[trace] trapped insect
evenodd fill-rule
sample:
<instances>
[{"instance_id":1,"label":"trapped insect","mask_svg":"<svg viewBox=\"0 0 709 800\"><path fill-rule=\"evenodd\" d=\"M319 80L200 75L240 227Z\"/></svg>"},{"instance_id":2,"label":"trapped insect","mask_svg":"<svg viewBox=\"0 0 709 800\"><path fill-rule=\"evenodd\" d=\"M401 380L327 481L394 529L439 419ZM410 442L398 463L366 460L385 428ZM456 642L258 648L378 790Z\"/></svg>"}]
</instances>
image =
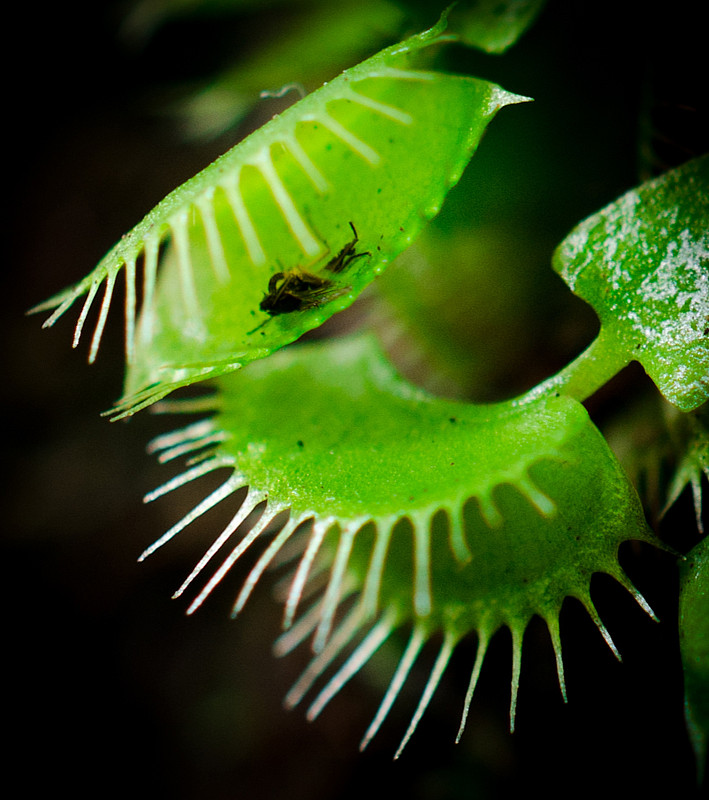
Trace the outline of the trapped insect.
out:
<instances>
[{"instance_id":1,"label":"trapped insect","mask_svg":"<svg viewBox=\"0 0 709 800\"><path fill-rule=\"evenodd\" d=\"M356 253L355 249L359 239L357 232L353 223L350 220L349 224L352 230L354 238L340 250L338 254L332 259L328 263L324 268L333 273L337 274L348 268L352 261L363 256L370 255L369 252Z\"/></svg>"},{"instance_id":2,"label":"trapped insect","mask_svg":"<svg viewBox=\"0 0 709 800\"><path fill-rule=\"evenodd\" d=\"M284 272L278 272L269 279L268 292L264 297L259 306L261 310L272 316L304 310L318 306L347 290L350 287L339 287L331 280L306 271L299 268L295 268Z\"/></svg>"},{"instance_id":3,"label":"trapped insect","mask_svg":"<svg viewBox=\"0 0 709 800\"><path fill-rule=\"evenodd\" d=\"M289 270L276 273L269 279L268 290L259 305L260 310L266 313L271 317L317 307L348 291L352 287L339 285L334 281L327 277L297 267ZM357 253L356 248L359 238L354 223L349 222L354 237L324 266L323 270L337 275L345 271L355 259L368 255L368 252Z\"/></svg>"}]
</instances>

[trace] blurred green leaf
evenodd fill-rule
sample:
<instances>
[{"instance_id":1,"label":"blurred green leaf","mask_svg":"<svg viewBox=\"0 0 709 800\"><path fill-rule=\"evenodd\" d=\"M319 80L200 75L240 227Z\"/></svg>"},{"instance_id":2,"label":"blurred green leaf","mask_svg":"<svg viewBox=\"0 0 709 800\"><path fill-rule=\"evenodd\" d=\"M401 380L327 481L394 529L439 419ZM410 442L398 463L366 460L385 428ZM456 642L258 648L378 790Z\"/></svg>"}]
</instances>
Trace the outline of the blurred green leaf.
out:
<instances>
[{"instance_id":1,"label":"blurred green leaf","mask_svg":"<svg viewBox=\"0 0 709 800\"><path fill-rule=\"evenodd\" d=\"M462 0L453 7L451 14L451 29L460 35L462 42L490 53L501 54L517 42L524 33L533 23L545 4L546 0Z\"/></svg>"},{"instance_id":2,"label":"blurred green leaf","mask_svg":"<svg viewBox=\"0 0 709 800\"><path fill-rule=\"evenodd\" d=\"M685 712L688 729L697 760L697 768L700 781L704 779L709 742L709 537L702 540L689 554L680 567L681 577L679 618L680 630L680 641L685 683Z\"/></svg>"},{"instance_id":3,"label":"blurred green leaf","mask_svg":"<svg viewBox=\"0 0 709 800\"><path fill-rule=\"evenodd\" d=\"M267 95L281 96L286 91L303 94L327 80L334 74L356 62L373 51L396 39L404 14L398 4L385 0L360 0L336 4L320 3L303 7L295 19L273 30L272 35L258 40L255 46L240 50L234 64L198 91L191 91L186 99L173 105L171 112L179 121L187 136L193 138L210 138L221 134L237 125L259 102L268 103Z\"/></svg>"}]
</instances>

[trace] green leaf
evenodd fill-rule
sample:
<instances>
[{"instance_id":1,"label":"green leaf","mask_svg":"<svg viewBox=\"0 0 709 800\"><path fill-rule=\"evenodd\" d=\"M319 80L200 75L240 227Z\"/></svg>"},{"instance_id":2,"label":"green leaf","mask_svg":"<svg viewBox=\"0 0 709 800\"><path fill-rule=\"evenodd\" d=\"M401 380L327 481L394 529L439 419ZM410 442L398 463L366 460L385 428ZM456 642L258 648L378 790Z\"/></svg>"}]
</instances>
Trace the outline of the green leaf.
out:
<instances>
[{"instance_id":1,"label":"green leaf","mask_svg":"<svg viewBox=\"0 0 709 800\"><path fill-rule=\"evenodd\" d=\"M679 618L681 651L685 684L685 715L690 736L695 751L699 780L703 780L709 744L709 538L705 538L691 551L680 567L681 577Z\"/></svg>"},{"instance_id":2,"label":"green leaf","mask_svg":"<svg viewBox=\"0 0 709 800\"><path fill-rule=\"evenodd\" d=\"M90 361L96 355L118 272L124 268L127 282L126 317L127 374L124 397L116 410L129 414L183 385L234 370L289 343L346 306L412 241L427 220L436 214L448 191L458 180L490 120L501 107L524 99L483 80L418 69L425 49L448 40L440 25L387 49L341 75L286 110L167 197L127 234L83 281L37 308L58 307L45 324L50 325L81 295L89 293L74 334L77 344L89 309L101 284L105 282L105 295L90 350ZM327 281L327 292L307 295L310 307L270 317L259 307L275 274L298 275L305 271ZM143 304L137 337L135 332L136 266L140 257L144 260ZM357 255L337 275L329 266L347 246ZM169 252L158 278L159 253L166 245Z\"/></svg>"},{"instance_id":3,"label":"green leaf","mask_svg":"<svg viewBox=\"0 0 709 800\"><path fill-rule=\"evenodd\" d=\"M684 412L696 408L709 399L709 156L703 156L640 186L578 225L557 249L553 266L574 292L593 306L601 321L602 351L615 363L638 360L667 399Z\"/></svg>"},{"instance_id":4,"label":"green leaf","mask_svg":"<svg viewBox=\"0 0 709 800\"><path fill-rule=\"evenodd\" d=\"M462 0L453 7L451 15L451 26L460 36L462 42L490 53L501 54L515 44L524 33L531 26L547 0L467 0Z\"/></svg>"},{"instance_id":5,"label":"green leaf","mask_svg":"<svg viewBox=\"0 0 709 800\"><path fill-rule=\"evenodd\" d=\"M249 491L235 516L176 594L182 594L235 534L240 538L189 607L195 610L254 541L269 530L270 541L238 596L234 611L240 610L263 572L288 541L302 553L285 604L287 633L278 648L289 651L306 631L314 631L315 661L287 699L294 705L359 631L367 636L310 709L315 716L347 675L359 668L394 629L409 624L413 637L397 675L403 678L424 641L441 632L445 642L408 739L458 640L475 630L480 644L470 695L491 635L505 625L513 636L512 725L514 720L524 630L535 613L545 619L554 644L561 688L565 693L558 618L564 598L571 595L583 603L615 653L612 642L589 597L591 574L600 571L615 577L649 611L618 565L617 550L626 539L652 541L635 491L581 404L567 397L547 395L520 408L511 403L480 406L434 398L400 379L368 336L291 347L218 381L219 394L205 404L214 408L215 416L157 440L152 447L164 459L208 449L197 463L150 496L151 500L216 468L231 468L229 479L145 552L147 556L228 495L247 486ZM313 612L293 622L304 591L325 571L330 576ZM341 626L334 625L341 605L351 608ZM396 677L383 707L387 708L401 681ZM193 410L174 401L167 408Z\"/></svg>"}]
</instances>

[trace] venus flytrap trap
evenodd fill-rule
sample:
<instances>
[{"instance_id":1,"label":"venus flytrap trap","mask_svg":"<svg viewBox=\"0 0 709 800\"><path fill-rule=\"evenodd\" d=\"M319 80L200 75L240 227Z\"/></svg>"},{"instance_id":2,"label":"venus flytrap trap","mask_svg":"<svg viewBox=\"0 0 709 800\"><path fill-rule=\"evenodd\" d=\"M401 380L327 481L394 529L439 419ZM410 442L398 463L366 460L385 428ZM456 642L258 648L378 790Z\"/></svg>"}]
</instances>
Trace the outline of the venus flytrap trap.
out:
<instances>
[{"instance_id":1,"label":"venus flytrap trap","mask_svg":"<svg viewBox=\"0 0 709 800\"><path fill-rule=\"evenodd\" d=\"M444 33L445 17L436 27L387 49L347 71L279 115L164 199L106 255L89 277L35 309L57 308L44 325L51 326L80 296L87 295L75 329L74 346L78 345L90 307L103 284L104 297L90 347L89 361L96 357L118 274L123 269L126 283L126 359L128 367L124 396L115 408L118 416L130 414L178 388L237 369L289 343L345 307L412 241L425 222L437 213L447 192L458 180L491 118L504 106L526 100L488 82L418 68L428 48L456 38ZM352 239L351 225L355 225L361 257L347 274L327 275L342 289L330 302L318 303L296 315L283 314L268 321L259 307L275 273L318 274ZM136 265L142 257L144 273L141 318L136 329ZM158 266L164 246L168 249L158 278Z\"/></svg>"},{"instance_id":2,"label":"venus flytrap trap","mask_svg":"<svg viewBox=\"0 0 709 800\"><path fill-rule=\"evenodd\" d=\"M169 490L225 465L234 469L227 482L151 547L151 553L228 494L248 486L248 494L238 512L176 593L181 595L222 549L231 548L188 608L194 611L274 519L287 510L291 516L260 556L234 604L237 613L268 566L290 540L300 540L302 549L285 603L283 653L313 633L314 660L287 699L294 706L348 647L352 652L309 706L312 719L397 628L411 627L411 639L375 722L363 740L366 745L384 719L424 643L442 633L443 645L400 751L413 732L458 641L475 631L479 650L464 708L461 732L489 640L502 625L513 632L513 661L510 724L514 725L524 631L535 613L546 621L553 643L562 695L565 687L558 619L564 597L575 597L584 605L614 653L618 654L590 599L590 576L596 572L608 573L628 589L649 614L651 610L620 569L615 555L627 538L653 542L635 492L580 403L552 393L518 408L514 403L475 405L432 398L399 378L369 337L356 337L287 349L231 377L221 377L210 420L157 440L154 447L168 459L176 450L210 454L157 493ZM320 578L325 568L330 575L315 604L299 618L296 614L313 572ZM238 529L266 501L259 520L244 533Z\"/></svg>"},{"instance_id":3,"label":"venus flytrap trap","mask_svg":"<svg viewBox=\"0 0 709 800\"><path fill-rule=\"evenodd\" d=\"M120 271L125 277L126 381L113 415L122 418L159 401L162 411L206 416L151 443L161 462L188 457L187 468L145 499L157 500L213 471L229 469L228 479L142 553L145 559L230 495L246 492L240 508L174 594L190 596L188 613L198 609L252 545L265 542L232 607L237 616L268 569L285 569L284 630L275 651L284 655L309 640L313 658L285 700L292 707L310 698L307 716L313 720L397 630L407 630L410 637L361 746L365 748L385 721L427 642L437 637L442 643L396 756L412 737L461 639L475 635L477 650L451 738L461 739L489 643L496 631L507 627L512 637L510 728L514 729L525 631L534 615L543 618L552 642L561 695L567 699L559 617L565 598L578 599L615 655L621 657L591 598L591 577L598 572L614 577L652 618L653 612L618 564L619 546L630 540L663 546L648 527L636 489L582 403L632 361L639 361L679 417L676 476L668 495L668 506L690 485L701 529L701 488L709 443L701 409L709 397L709 158L705 156L641 185L578 225L554 254L554 267L571 289L594 308L601 324L597 339L565 369L516 398L484 405L436 398L401 378L373 337L365 334L285 347L350 304L413 241L459 179L489 122L502 107L528 100L484 80L439 71L427 65L433 49L467 37L445 31L445 16L439 24L364 61L296 103L171 194L115 246L88 277L37 308L55 310L45 324L52 325L80 296L87 295L74 332L77 345L98 291L105 289L88 355L95 359ZM690 610L694 593L706 590L706 570L697 569L684 592L683 651L692 662L686 701L699 759L706 750L706 653L698 647L706 633L705 617ZM176 389L210 379L215 393L195 400L164 398ZM542 4L531 2L517 22L517 37Z\"/></svg>"}]
</instances>

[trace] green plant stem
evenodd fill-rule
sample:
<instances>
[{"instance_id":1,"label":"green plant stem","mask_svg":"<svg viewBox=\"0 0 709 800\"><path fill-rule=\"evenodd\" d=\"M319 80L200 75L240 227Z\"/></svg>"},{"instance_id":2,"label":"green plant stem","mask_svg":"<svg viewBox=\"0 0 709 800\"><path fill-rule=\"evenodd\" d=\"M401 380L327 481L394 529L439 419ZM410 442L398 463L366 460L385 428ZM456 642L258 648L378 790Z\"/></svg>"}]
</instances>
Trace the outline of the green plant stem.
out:
<instances>
[{"instance_id":1,"label":"green plant stem","mask_svg":"<svg viewBox=\"0 0 709 800\"><path fill-rule=\"evenodd\" d=\"M595 340L575 359L555 375L545 380L526 393L512 401L513 406L523 406L548 393L562 394L583 402L611 379L632 360L625 348L619 346L618 338L611 331L601 328Z\"/></svg>"}]
</instances>

